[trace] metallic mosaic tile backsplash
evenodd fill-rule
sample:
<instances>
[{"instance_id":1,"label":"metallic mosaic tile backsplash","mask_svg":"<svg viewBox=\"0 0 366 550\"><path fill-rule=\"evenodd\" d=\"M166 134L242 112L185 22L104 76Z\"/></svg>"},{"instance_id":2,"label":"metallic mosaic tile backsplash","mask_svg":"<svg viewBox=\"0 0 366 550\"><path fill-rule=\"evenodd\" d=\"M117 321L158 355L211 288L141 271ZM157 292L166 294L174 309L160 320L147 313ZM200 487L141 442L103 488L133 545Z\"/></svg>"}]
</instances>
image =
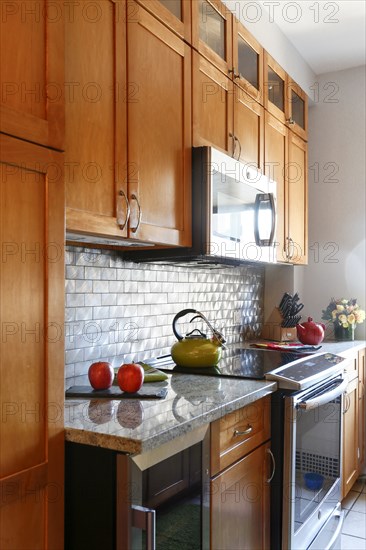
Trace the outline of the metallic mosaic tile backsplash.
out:
<instances>
[{"instance_id":1,"label":"metallic mosaic tile backsplash","mask_svg":"<svg viewBox=\"0 0 366 550\"><path fill-rule=\"evenodd\" d=\"M206 270L194 267L163 266L151 264L137 264L123 261L117 252L68 246L66 252L66 387L85 382L85 376L91 363L98 360L110 361L115 368L124 362L137 361L168 353L176 340L172 330L172 322L176 313L185 308L192 308L201 311L215 327L223 333L229 343L236 343L244 339L250 339L259 336L263 319L264 267L247 265L239 268L225 267ZM191 317L187 315L178 325L183 334L196 327L204 330L203 326L195 322L193 327L188 323Z\"/></svg>"}]
</instances>

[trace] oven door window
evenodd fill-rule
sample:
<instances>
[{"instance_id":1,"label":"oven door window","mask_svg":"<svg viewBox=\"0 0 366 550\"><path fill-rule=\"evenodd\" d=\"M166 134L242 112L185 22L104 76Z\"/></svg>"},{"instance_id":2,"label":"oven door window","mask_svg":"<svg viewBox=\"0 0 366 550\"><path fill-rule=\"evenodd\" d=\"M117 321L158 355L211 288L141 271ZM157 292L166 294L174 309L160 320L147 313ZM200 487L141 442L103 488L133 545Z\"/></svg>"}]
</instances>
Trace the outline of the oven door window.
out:
<instances>
[{"instance_id":1,"label":"oven door window","mask_svg":"<svg viewBox=\"0 0 366 550\"><path fill-rule=\"evenodd\" d=\"M328 493L332 491L332 488L340 477L340 449L341 427L341 397L328 403L307 411L297 408L296 425L295 471L295 501L294 530L295 534L303 525Z\"/></svg>"}]
</instances>

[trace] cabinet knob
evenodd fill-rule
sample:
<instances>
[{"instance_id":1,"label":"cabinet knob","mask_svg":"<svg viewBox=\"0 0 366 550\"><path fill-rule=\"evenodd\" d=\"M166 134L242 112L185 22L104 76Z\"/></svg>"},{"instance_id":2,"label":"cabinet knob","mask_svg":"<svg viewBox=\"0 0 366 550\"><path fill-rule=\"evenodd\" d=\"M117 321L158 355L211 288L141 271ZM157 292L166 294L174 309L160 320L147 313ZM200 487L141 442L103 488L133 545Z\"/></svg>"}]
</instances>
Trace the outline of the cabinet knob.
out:
<instances>
[{"instance_id":1,"label":"cabinet knob","mask_svg":"<svg viewBox=\"0 0 366 550\"><path fill-rule=\"evenodd\" d=\"M286 118L286 122L290 125L294 125L295 124L295 120L291 117L287 119Z\"/></svg>"}]
</instances>

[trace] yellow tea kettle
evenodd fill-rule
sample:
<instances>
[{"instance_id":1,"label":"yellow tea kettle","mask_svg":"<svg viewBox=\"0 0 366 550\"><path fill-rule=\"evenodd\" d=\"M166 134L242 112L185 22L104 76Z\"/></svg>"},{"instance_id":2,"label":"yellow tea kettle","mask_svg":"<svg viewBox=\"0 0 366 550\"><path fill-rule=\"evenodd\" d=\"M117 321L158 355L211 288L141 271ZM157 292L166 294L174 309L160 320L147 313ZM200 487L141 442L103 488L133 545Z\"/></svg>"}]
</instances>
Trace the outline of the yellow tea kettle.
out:
<instances>
[{"instance_id":1,"label":"yellow tea kettle","mask_svg":"<svg viewBox=\"0 0 366 550\"><path fill-rule=\"evenodd\" d=\"M181 367L211 367L216 366L221 358L223 348L226 341L223 335L212 326L204 315L198 311L193 309L184 309L175 316L172 323L173 331L178 341L171 347L171 355L174 362ZM195 319L199 318L203 320L211 330L213 334L211 338L207 338L205 334L198 329L194 329L183 337L178 331L176 327L176 322L182 317L190 313L196 314L190 321L191 322Z\"/></svg>"}]
</instances>

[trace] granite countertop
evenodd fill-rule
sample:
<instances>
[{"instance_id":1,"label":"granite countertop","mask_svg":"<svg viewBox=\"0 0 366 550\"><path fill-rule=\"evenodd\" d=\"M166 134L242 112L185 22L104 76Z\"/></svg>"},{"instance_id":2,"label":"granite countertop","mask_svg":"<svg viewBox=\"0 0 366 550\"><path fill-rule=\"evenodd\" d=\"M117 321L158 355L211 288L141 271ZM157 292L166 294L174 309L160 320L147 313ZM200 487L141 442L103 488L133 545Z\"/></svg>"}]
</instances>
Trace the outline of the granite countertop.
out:
<instances>
[{"instance_id":1,"label":"granite countertop","mask_svg":"<svg viewBox=\"0 0 366 550\"><path fill-rule=\"evenodd\" d=\"M169 390L165 399L134 399L130 398L114 400L108 399L66 399L65 408L65 434L66 440L115 450L133 454L144 453L202 426L206 425L230 412L253 402L275 391L277 383L271 382L195 375L175 374L169 376L166 382L154 382L154 387L165 387Z\"/></svg>"},{"instance_id":2,"label":"granite countertop","mask_svg":"<svg viewBox=\"0 0 366 550\"><path fill-rule=\"evenodd\" d=\"M168 380L164 382L155 382L153 387L167 387L168 393L164 399L103 399L67 398L65 405L65 434L66 440L110 449L135 455L151 451L198 428L202 427L234 410L238 409L259 399L275 391L277 387L275 382L180 374L168 375ZM365 347L366 341L335 342L323 342L319 353L329 352L342 355ZM245 343L242 347L246 347L251 343Z\"/></svg>"}]
</instances>

